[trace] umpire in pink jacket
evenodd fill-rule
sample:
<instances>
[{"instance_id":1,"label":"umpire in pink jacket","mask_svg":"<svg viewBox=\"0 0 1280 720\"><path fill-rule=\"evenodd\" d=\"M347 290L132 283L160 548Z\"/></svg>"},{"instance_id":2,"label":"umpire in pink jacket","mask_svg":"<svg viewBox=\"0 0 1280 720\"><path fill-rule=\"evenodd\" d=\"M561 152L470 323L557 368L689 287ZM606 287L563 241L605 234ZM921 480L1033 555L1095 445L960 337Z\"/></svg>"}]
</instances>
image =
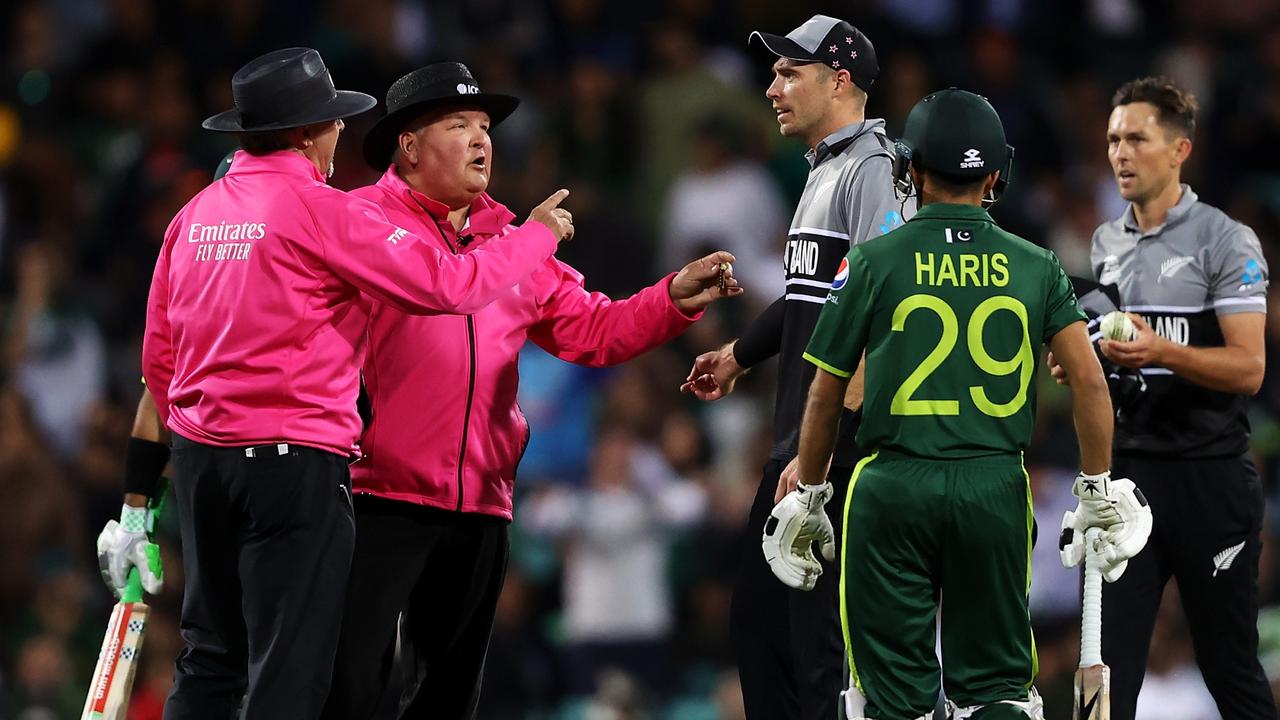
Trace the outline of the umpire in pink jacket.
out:
<instances>
[{"instance_id":1,"label":"umpire in pink jacket","mask_svg":"<svg viewBox=\"0 0 1280 720\"><path fill-rule=\"evenodd\" d=\"M538 219L464 256L441 251L437 240L390 221L379 206L329 187L325 181L345 117L371 109L377 101L361 93L336 91L318 52L296 47L270 53L247 64L231 79L236 108L205 120L207 130L241 133L243 148L227 175L196 195L170 223L157 261L148 302L142 369L161 416L173 433L174 490L181 523L185 584L180 630L185 641L165 710L165 720L242 717L246 720L307 719L319 715L330 680L354 539L348 465L361 426L356 409L359 369L365 358L367 297L405 314L475 312L540 271L569 226L566 212L542 205ZM434 361L425 352L417 357L427 367Z\"/></svg>"},{"instance_id":2,"label":"umpire in pink jacket","mask_svg":"<svg viewBox=\"0 0 1280 720\"><path fill-rule=\"evenodd\" d=\"M513 489L517 466L529 437L529 427L517 404L518 354L528 339L562 360L595 367L621 363L675 337L690 326L712 300L741 293L730 272L721 290L717 266L734 258L721 251L696 261L627 299L615 301L583 288L583 277L572 268L548 256L533 273L481 310L429 317L412 317L394 304L373 300L364 375L373 417L361 443L364 458L352 466L357 538L335 674L323 718L354 720L372 717L388 684L401 614L405 640L418 662L408 673L423 677L415 697L402 700L403 718L461 719L474 717L492 624L507 565ZM387 94L387 115L372 128L363 145L366 162L386 172L376 184L352 192L378 204L395 223L433 243L441 251L465 258L512 237L512 212L485 193L495 158L488 131L517 108L516 98L481 92L466 66L458 63L439 63L414 71L393 84Z\"/></svg>"}]
</instances>

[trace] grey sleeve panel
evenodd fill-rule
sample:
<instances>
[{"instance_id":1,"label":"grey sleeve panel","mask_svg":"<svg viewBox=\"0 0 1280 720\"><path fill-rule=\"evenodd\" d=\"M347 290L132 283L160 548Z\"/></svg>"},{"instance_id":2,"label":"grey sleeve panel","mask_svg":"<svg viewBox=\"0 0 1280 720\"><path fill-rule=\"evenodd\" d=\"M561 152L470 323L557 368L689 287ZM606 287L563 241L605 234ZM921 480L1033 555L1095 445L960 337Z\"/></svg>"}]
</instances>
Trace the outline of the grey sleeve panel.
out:
<instances>
[{"instance_id":1,"label":"grey sleeve panel","mask_svg":"<svg viewBox=\"0 0 1280 720\"><path fill-rule=\"evenodd\" d=\"M851 245L862 243L886 233L902 224L900 205L893 190L891 157L884 154L875 154L860 161L838 189L837 202L840 216L846 219Z\"/></svg>"},{"instance_id":2,"label":"grey sleeve panel","mask_svg":"<svg viewBox=\"0 0 1280 720\"><path fill-rule=\"evenodd\" d=\"M1253 312L1266 312L1266 293L1268 285L1268 267L1257 236L1248 226L1232 221L1222 232L1216 233L1208 251L1207 275L1210 285L1210 296L1215 313L1219 315Z\"/></svg>"},{"instance_id":3,"label":"grey sleeve panel","mask_svg":"<svg viewBox=\"0 0 1280 720\"><path fill-rule=\"evenodd\" d=\"M1102 239L1108 225L1104 224L1096 228L1093 234L1090 246L1090 265L1092 272L1092 279L1097 282L1102 271L1103 260L1106 254Z\"/></svg>"}]
</instances>

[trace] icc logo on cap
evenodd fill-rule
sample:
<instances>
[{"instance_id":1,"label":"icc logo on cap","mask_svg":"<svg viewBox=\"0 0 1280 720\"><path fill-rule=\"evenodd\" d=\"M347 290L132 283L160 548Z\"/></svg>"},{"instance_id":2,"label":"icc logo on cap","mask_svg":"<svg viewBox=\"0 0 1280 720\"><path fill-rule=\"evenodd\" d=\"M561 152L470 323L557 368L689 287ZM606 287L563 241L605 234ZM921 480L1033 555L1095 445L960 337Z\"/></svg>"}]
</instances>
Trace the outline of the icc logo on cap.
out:
<instances>
[{"instance_id":1,"label":"icc logo on cap","mask_svg":"<svg viewBox=\"0 0 1280 720\"><path fill-rule=\"evenodd\" d=\"M849 264L847 258L843 258L839 266L836 274L832 283L832 290L837 291L843 288L847 282L849 275Z\"/></svg>"}]
</instances>

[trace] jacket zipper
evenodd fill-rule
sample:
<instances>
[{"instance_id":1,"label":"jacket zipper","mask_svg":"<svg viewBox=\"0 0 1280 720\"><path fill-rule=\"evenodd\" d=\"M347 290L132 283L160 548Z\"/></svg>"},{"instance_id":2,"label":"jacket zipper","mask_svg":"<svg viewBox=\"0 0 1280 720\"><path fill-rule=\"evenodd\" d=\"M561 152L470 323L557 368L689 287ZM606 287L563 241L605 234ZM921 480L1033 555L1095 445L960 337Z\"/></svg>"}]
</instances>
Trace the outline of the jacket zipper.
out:
<instances>
[{"instance_id":1,"label":"jacket zipper","mask_svg":"<svg viewBox=\"0 0 1280 720\"><path fill-rule=\"evenodd\" d=\"M468 338L469 360L469 377L466 406L465 405L461 444L459 451L457 475L457 502L456 511L461 512L463 508L464 496L464 469L469 430L469 418L473 402L476 373L476 347L474 323L474 316L469 313L466 317ZM453 244L428 209L410 193L409 197L424 213L453 254L460 254L460 249Z\"/></svg>"},{"instance_id":2,"label":"jacket zipper","mask_svg":"<svg viewBox=\"0 0 1280 720\"><path fill-rule=\"evenodd\" d=\"M461 512L463 508L464 492L464 479L463 474L469 429L469 418L473 401L476 373L476 348L474 318L471 314L466 316L468 336L469 358L469 380L462 435L462 441L459 455L457 481L458 489L458 496L457 511Z\"/></svg>"}]
</instances>

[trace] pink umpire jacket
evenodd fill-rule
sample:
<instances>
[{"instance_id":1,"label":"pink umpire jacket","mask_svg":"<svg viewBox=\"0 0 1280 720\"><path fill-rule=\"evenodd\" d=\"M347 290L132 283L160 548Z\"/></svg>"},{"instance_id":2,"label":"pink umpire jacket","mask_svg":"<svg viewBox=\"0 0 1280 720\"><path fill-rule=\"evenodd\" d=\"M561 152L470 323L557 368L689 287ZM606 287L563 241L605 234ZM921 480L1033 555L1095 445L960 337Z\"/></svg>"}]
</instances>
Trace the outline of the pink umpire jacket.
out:
<instances>
[{"instance_id":1,"label":"pink umpire jacket","mask_svg":"<svg viewBox=\"0 0 1280 720\"><path fill-rule=\"evenodd\" d=\"M529 276L482 309L432 317L411 317L390 302L372 301L364 376L372 407L372 420L360 444L365 458L351 466L354 492L417 504L511 519L513 487L517 466L529 438L529 427L517 404L518 354L527 338L560 359L588 366L606 366L626 361L680 334L702 315L687 316L675 307L668 290L672 275L622 301L584 290L581 274L550 256ZM351 192L378 204L392 221L446 252L466 258L511 238L520 231L509 224L514 214L485 194L476 199L460 238L447 218L448 208L408 186L392 166L377 183Z\"/></svg>"},{"instance_id":2,"label":"pink umpire jacket","mask_svg":"<svg viewBox=\"0 0 1280 720\"><path fill-rule=\"evenodd\" d=\"M143 347L143 373L163 420L176 433L206 445L231 446L291 442L346 455L353 454L361 425L356 409L358 371L364 361L368 297L404 313L470 313L501 296L552 255L558 239L541 223L530 223L465 256L440 251L438 240L421 240L405 228L392 224L378 206L328 186L313 164L298 153L284 151L261 156L238 152L227 175L196 195L169 224L152 279ZM425 349L414 358L429 368L437 362Z\"/></svg>"}]
</instances>

